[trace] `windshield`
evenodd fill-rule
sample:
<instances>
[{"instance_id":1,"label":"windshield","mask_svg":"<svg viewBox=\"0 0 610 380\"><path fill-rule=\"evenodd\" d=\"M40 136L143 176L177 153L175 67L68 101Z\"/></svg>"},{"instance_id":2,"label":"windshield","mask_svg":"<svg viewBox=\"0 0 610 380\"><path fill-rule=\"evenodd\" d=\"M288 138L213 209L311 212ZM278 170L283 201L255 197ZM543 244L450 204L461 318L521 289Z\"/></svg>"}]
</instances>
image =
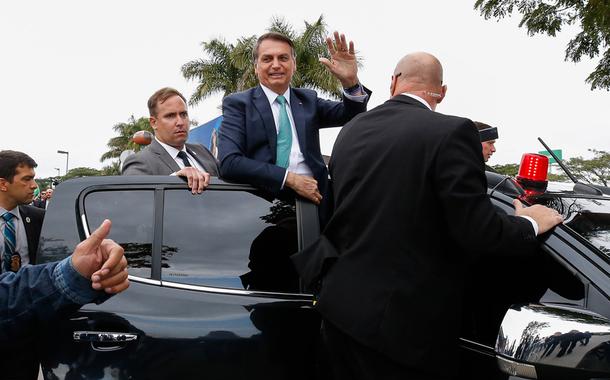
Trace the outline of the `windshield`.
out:
<instances>
[{"instance_id":1,"label":"windshield","mask_svg":"<svg viewBox=\"0 0 610 380\"><path fill-rule=\"evenodd\" d=\"M550 198L542 197L537 199L536 203L543 204L556 210L563 215L565 220L564 224L569 227L577 233L605 255L607 259L610 259L610 198L566 198L554 197Z\"/></svg>"}]
</instances>

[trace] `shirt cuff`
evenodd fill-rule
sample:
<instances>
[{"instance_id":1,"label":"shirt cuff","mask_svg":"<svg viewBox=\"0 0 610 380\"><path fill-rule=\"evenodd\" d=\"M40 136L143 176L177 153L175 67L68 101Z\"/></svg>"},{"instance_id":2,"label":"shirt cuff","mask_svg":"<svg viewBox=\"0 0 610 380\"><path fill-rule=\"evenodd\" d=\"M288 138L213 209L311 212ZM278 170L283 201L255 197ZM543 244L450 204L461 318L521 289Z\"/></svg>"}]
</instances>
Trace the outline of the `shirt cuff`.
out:
<instances>
[{"instance_id":1,"label":"shirt cuff","mask_svg":"<svg viewBox=\"0 0 610 380\"><path fill-rule=\"evenodd\" d=\"M369 94L366 93L363 88L361 84L360 83L359 88L353 93L360 93L363 95L353 95L349 93L344 89L343 92L344 97L350 100L355 102L364 103L368 98Z\"/></svg>"},{"instance_id":2,"label":"shirt cuff","mask_svg":"<svg viewBox=\"0 0 610 380\"><path fill-rule=\"evenodd\" d=\"M82 305L92 302L100 296L100 292L95 290L91 286L91 281L83 276L75 270L72 263L71 256L69 256L61 261L54 269L53 276L55 284L61 293L73 302L77 304Z\"/></svg>"},{"instance_id":3,"label":"shirt cuff","mask_svg":"<svg viewBox=\"0 0 610 380\"><path fill-rule=\"evenodd\" d=\"M539 230L539 228L537 222L532 218L528 216L520 215L519 216L526 219L530 221L534 230L535 237L536 235L537 237Z\"/></svg>"},{"instance_id":4,"label":"shirt cuff","mask_svg":"<svg viewBox=\"0 0 610 380\"><path fill-rule=\"evenodd\" d=\"M285 173L280 190L284 189L284 186L287 178L288 170L286 170Z\"/></svg>"}]
</instances>

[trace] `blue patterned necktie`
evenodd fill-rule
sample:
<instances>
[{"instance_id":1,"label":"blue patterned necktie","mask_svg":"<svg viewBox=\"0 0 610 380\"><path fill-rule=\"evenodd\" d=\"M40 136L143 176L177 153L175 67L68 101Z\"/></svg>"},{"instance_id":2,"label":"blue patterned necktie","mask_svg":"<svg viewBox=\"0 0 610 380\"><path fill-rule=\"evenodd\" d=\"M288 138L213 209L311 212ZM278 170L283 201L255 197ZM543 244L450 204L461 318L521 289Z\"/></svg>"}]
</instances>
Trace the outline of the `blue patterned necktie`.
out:
<instances>
[{"instance_id":1,"label":"blue patterned necktie","mask_svg":"<svg viewBox=\"0 0 610 380\"><path fill-rule=\"evenodd\" d=\"M4 253L2 259L2 264L3 272L7 272L11 271L15 272L19 269L20 263L20 257L14 258L16 246L16 237L14 221L13 222L14 215L9 212L5 212L2 216L5 222L5 226L3 231L4 243ZM13 266L13 260L17 261Z\"/></svg>"},{"instance_id":2,"label":"blue patterned necktie","mask_svg":"<svg viewBox=\"0 0 610 380\"><path fill-rule=\"evenodd\" d=\"M277 137L277 142L276 165L285 168L287 168L289 164L290 153L292 144L292 131L286 107L287 102L284 96L280 95L275 100L280 104L279 125Z\"/></svg>"}]
</instances>

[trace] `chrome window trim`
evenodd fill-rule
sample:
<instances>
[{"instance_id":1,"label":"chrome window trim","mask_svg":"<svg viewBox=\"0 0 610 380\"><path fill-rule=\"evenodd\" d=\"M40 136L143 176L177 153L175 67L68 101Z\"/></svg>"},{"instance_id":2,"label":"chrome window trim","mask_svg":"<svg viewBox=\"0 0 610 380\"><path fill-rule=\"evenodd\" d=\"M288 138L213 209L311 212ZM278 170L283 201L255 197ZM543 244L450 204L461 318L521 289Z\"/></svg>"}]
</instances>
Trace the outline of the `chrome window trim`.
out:
<instances>
[{"instance_id":1,"label":"chrome window trim","mask_svg":"<svg viewBox=\"0 0 610 380\"><path fill-rule=\"evenodd\" d=\"M90 237L90 232L88 226L88 222L85 214L83 213L81 216L81 220L83 229L85 234L85 237L88 238Z\"/></svg>"},{"instance_id":2,"label":"chrome window trim","mask_svg":"<svg viewBox=\"0 0 610 380\"><path fill-rule=\"evenodd\" d=\"M223 288L187 284L156 280L141 277L132 275L128 275L129 280L138 283L165 287L174 289L187 290L211 293L232 295L265 297L309 300L313 300L313 295L304 293L285 293L277 292L257 291L237 289Z\"/></svg>"},{"instance_id":3,"label":"chrome window trim","mask_svg":"<svg viewBox=\"0 0 610 380\"><path fill-rule=\"evenodd\" d=\"M235 295L264 297L287 298L308 300L313 299L313 295L300 293L285 293L277 292L257 291L237 289L225 288L185 284L166 281L162 281L161 286L178 289L189 290L213 293Z\"/></svg>"},{"instance_id":4,"label":"chrome window trim","mask_svg":"<svg viewBox=\"0 0 610 380\"><path fill-rule=\"evenodd\" d=\"M152 279L145 278L137 276L132 275L128 275L128 277L129 281L133 281L134 282L147 284L151 285L162 286L162 285L161 281Z\"/></svg>"},{"instance_id":5,"label":"chrome window trim","mask_svg":"<svg viewBox=\"0 0 610 380\"><path fill-rule=\"evenodd\" d=\"M128 275L128 279L133 282L151 285L160 286L176 289L197 291L218 294L261 297L274 298L294 299L299 300L313 301L313 295L305 293L284 293L278 292L256 291L238 289L224 288L194 285L151 279L133 275ZM85 213L81 213L81 222L86 238L90 237L90 232L88 228L88 221Z\"/></svg>"}]
</instances>

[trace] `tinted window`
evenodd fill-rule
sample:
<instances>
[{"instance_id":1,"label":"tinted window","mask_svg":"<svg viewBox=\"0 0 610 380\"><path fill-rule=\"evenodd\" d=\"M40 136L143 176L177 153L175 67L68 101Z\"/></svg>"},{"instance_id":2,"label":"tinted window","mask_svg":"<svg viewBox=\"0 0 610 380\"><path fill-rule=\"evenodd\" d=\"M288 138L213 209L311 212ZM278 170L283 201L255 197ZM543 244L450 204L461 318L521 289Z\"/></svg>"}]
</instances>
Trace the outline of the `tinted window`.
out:
<instances>
[{"instance_id":1,"label":"tinted window","mask_svg":"<svg viewBox=\"0 0 610 380\"><path fill-rule=\"evenodd\" d=\"M125 253L129 266L129 274L141 277L150 278L151 274L151 261L154 219L153 215L154 207L154 191L101 191L88 194L84 201L85 211L89 225L89 230L93 231L101 224L104 219L111 219L112 227L109 237L118 243L125 249Z\"/></svg>"},{"instance_id":2,"label":"tinted window","mask_svg":"<svg viewBox=\"0 0 610 380\"><path fill-rule=\"evenodd\" d=\"M167 190L165 194L163 240L162 279L168 281L218 287L285 292L298 292L298 278L288 257L297 251L297 243L296 220L294 206L278 201L272 203L253 193L241 191L219 191L209 190L197 196L183 190Z\"/></svg>"},{"instance_id":3,"label":"tinted window","mask_svg":"<svg viewBox=\"0 0 610 380\"><path fill-rule=\"evenodd\" d=\"M564 223L604 254L607 259L610 259L610 203L607 199L567 198L544 198L539 202L555 209L563 215L565 219Z\"/></svg>"}]
</instances>

